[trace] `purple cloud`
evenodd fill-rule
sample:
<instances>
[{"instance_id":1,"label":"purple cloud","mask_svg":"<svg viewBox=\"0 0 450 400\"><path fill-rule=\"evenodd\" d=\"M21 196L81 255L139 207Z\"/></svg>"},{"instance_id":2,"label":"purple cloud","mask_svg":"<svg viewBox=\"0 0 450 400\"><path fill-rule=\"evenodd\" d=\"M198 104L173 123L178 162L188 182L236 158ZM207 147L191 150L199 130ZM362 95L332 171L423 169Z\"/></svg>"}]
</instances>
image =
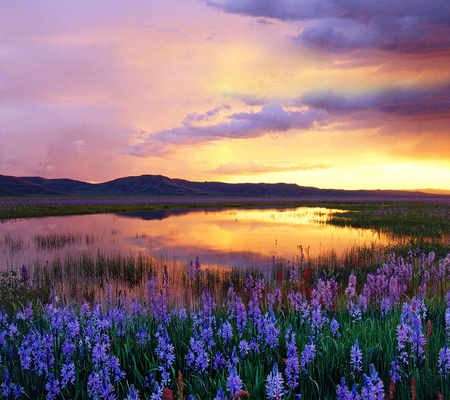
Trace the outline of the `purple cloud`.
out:
<instances>
[{"instance_id":1,"label":"purple cloud","mask_svg":"<svg viewBox=\"0 0 450 400\"><path fill-rule=\"evenodd\" d=\"M206 126L186 126L149 134L144 141L131 146L124 153L141 157L157 156L161 156L168 152L168 147L175 145L190 145L226 139L244 139L260 137L273 132L286 132L292 129L308 129L312 127L315 122L320 122L324 120L326 116L326 112L319 110L295 111L285 111L282 107L275 105L263 106L260 112L236 113L228 117L232 121Z\"/></svg>"},{"instance_id":2,"label":"purple cloud","mask_svg":"<svg viewBox=\"0 0 450 400\"><path fill-rule=\"evenodd\" d=\"M184 118L183 123L184 126L191 126L196 122L201 122L210 121L216 118L222 110L229 110L232 108L228 105L223 106L225 107L218 107L212 110L210 110L204 113L205 114L191 113L189 114Z\"/></svg>"},{"instance_id":3,"label":"purple cloud","mask_svg":"<svg viewBox=\"0 0 450 400\"><path fill-rule=\"evenodd\" d=\"M326 111L330 114L336 115L340 114L344 115L367 111L381 113L387 115L393 115L428 120L446 118L450 118L450 85L438 88L424 89L407 88L409 89L393 89L374 93L370 93L354 96L348 96L331 92L312 92L304 94L300 100L305 104L313 108Z\"/></svg>"},{"instance_id":4,"label":"purple cloud","mask_svg":"<svg viewBox=\"0 0 450 400\"><path fill-rule=\"evenodd\" d=\"M370 0L208 0L206 4L226 12L262 18L271 18L286 21L311 21L313 25L306 28L298 37L300 43L312 47L341 52L365 49L375 49L379 51L392 52L423 57L450 55L450 10L447 0L433 0L426 2L421 0L399 1L383 0L374 1Z\"/></svg>"}]
</instances>

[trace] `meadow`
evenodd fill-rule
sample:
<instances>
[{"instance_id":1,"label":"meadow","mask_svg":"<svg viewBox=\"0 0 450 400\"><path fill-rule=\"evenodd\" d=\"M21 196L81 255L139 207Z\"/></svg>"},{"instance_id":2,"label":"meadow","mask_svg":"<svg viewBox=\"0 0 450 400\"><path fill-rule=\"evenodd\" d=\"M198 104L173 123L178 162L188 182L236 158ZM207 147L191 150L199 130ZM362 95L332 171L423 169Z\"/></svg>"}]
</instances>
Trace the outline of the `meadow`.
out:
<instances>
[{"instance_id":1,"label":"meadow","mask_svg":"<svg viewBox=\"0 0 450 400\"><path fill-rule=\"evenodd\" d=\"M294 262L275 262L266 270L206 270L198 261L184 266L144 257L108 256L99 253L93 258L67 260L30 271L26 266L18 271L6 271L0 274L0 398L73 399L227 399L247 397L257 399L450 399L450 257L448 253L449 209L445 204L367 204L350 204L348 211L331 218L329 223L354 225L365 224L398 237L396 244L387 248L352 248L340 261L333 257L317 259L300 258ZM124 285L114 286L119 277ZM77 281L80 275L87 279Z\"/></svg>"}]
</instances>

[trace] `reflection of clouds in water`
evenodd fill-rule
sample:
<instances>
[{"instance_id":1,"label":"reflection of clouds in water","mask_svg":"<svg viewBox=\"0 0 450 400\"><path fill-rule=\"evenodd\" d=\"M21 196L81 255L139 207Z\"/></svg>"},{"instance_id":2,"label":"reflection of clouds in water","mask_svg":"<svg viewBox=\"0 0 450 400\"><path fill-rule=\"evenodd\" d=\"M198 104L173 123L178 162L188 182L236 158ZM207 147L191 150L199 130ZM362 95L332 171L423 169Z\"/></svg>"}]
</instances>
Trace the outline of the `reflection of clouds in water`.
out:
<instances>
[{"instance_id":1,"label":"reflection of clouds in water","mask_svg":"<svg viewBox=\"0 0 450 400\"><path fill-rule=\"evenodd\" d=\"M198 256L204 265L236 266L263 265L274 256L278 259L295 260L299 253L298 246L310 247L310 258L334 250L338 256L354 245L369 245L373 242L384 244L380 237L369 231L330 226L316 221L322 218L331 211L319 208L302 208L273 209L185 210L175 210L172 215L167 209L162 213L145 212L117 215L108 214L70 217L51 217L18 222L9 226L13 238L23 237L26 243L37 233L48 232L49 226L53 227L52 232L60 234L71 232L80 232L82 239L75 247L37 254L34 249L27 249L13 259L6 254L0 254L0 265L13 265L18 268L23 264L31 264L37 257L50 261L58 256L63 258L70 254L88 253L95 256L98 249L105 254L137 254L141 253L182 262L189 262ZM84 240L87 235L90 239Z\"/></svg>"},{"instance_id":2,"label":"reflection of clouds in water","mask_svg":"<svg viewBox=\"0 0 450 400\"><path fill-rule=\"evenodd\" d=\"M171 257L175 257L179 262L188 263L195 260L198 256L203 266L240 266L244 267L265 265L269 257L260 253L261 252L247 250L239 251L222 250L200 246L186 246L175 242L166 237L161 235L152 237L142 236L124 238L124 242L128 245L142 252L156 257L160 256Z\"/></svg>"}]
</instances>

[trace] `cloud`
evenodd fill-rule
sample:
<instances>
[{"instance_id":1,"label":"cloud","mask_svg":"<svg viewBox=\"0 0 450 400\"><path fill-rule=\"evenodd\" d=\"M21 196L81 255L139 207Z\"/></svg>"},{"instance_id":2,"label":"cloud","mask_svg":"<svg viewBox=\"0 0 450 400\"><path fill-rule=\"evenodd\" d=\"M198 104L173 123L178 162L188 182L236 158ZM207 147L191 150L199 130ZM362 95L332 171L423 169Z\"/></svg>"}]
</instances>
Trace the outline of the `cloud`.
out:
<instances>
[{"instance_id":1,"label":"cloud","mask_svg":"<svg viewBox=\"0 0 450 400\"><path fill-rule=\"evenodd\" d=\"M256 175L268 173L282 172L301 171L330 168L333 166L326 164L317 164L303 163L299 164L281 163L261 163L249 162L247 163L231 162L226 164L222 164L218 167L208 172L224 175L247 175L249 174Z\"/></svg>"},{"instance_id":2,"label":"cloud","mask_svg":"<svg viewBox=\"0 0 450 400\"><path fill-rule=\"evenodd\" d=\"M186 126L149 134L145 140L129 147L124 153L139 157L162 156L168 153L171 146L186 145L191 145L226 139L246 139L260 137L272 132L287 132L292 129L309 129L316 123L325 120L326 112L319 110L293 111L286 111L279 105L266 105L258 112L249 112L235 113L228 117L231 121L205 126Z\"/></svg>"},{"instance_id":3,"label":"cloud","mask_svg":"<svg viewBox=\"0 0 450 400\"><path fill-rule=\"evenodd\" d=\"M218 107L212 110L207 111L203 114L193 113L188 114L184 119L182 123L183 123L184 126L192 126L194 122L200 122L211 121L215 119L219 115L222 110L230 110L231 108L230 106L226 105L223 107Z\"/></svg>"},{"instance_id":4,"label":"cloud","mask_svg":"<svg viewBox=\"0 0 450 400\"><path fill-rule=\"evenodd\" d=\"M300 99L304 104L316 109L324 110L333 115L343 115L367 111L390 115L429 120L446 118L450 118L450 85L436 88L403 88L393 89L353 96L347 95L337 94L333 92L313 92L305 93Z\"/></svg>"},{"instance_id":5,"label":"cloud","mask_svg":"<svg viewBox=\"0 0 450 400\"><path fill-rule=\"evenodd\" d=\"M376 1L370 0L206 0L208 5L226 12L260 18L270 18L285 21L301 21L312 23L298 37L301 43L312 47L341 52L363 49L375 49L379 51L399 53L421 57L450 56L450 9L446 0L433 0L426 2L419 0L404 1L380 0Z\"/></svg>"}]
</instances>

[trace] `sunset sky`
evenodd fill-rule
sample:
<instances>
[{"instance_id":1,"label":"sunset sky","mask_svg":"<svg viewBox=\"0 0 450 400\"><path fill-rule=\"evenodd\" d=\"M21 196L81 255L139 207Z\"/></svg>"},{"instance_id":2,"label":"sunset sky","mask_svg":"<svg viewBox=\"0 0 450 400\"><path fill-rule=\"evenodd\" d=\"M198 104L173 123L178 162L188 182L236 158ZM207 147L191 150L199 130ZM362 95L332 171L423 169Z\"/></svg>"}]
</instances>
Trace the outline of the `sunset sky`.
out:
<instances>
[{"instance_id":1,"label":"sunset sky","mask_svg":"<svg viewBox=\"0 0 450 400\"><path fill-rule=\"evenodd\" d=\"M197 181L252 182L285 182L322 188L381 189L450 188L450 2L446 0L102 0L2 0L0 4L0 175L38 176L100 182L130 175L155 174Z\"/></svg>"}]
</instances>

